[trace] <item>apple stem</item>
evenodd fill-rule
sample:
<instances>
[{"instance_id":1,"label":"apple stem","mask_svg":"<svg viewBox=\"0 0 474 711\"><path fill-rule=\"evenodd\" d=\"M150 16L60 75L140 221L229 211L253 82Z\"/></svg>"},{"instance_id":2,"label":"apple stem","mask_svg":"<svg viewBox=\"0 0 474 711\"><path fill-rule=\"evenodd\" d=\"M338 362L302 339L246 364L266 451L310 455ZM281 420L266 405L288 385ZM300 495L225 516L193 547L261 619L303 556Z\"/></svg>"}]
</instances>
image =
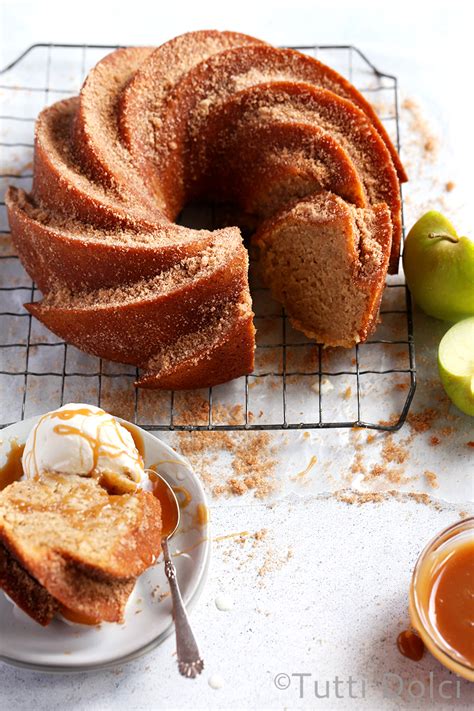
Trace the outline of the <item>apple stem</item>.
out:
<instances>
[{"instance_id":1,"label":"apple stem","mask_svg":"<svg viewBox=\"0 0 474 711\"><path fill-rule=\"evenodd\" d=\"M428 238L433 239L437 238L444 239L453 243L455 243L459 242L459 238L458 237L451 234L445 233L438 233L432 232L428 234Z\"/></svg>"}]
</instances>

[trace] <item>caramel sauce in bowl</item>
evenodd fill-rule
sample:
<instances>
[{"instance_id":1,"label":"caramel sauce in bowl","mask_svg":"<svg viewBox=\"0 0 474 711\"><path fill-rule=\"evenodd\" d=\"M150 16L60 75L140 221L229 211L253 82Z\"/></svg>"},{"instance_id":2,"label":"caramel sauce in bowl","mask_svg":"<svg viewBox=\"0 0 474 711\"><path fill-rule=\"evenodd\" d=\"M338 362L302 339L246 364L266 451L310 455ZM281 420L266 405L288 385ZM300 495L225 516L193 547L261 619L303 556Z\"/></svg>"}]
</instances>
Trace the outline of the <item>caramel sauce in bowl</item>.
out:
<instances>
[{"instance_id":1,"label":"caramel sauce in bowl","mask_svg":"<svg viewBox=\"0 0 474 711\"><path fill-rule=\"evenodd\" d=\"M412 624L430 653L448 669L468 680L474 681L474 518L469 518L454 524L443 531L428 544L421 554L414 569L410 591L409 609Z\"/></svg>"}]
</instances>

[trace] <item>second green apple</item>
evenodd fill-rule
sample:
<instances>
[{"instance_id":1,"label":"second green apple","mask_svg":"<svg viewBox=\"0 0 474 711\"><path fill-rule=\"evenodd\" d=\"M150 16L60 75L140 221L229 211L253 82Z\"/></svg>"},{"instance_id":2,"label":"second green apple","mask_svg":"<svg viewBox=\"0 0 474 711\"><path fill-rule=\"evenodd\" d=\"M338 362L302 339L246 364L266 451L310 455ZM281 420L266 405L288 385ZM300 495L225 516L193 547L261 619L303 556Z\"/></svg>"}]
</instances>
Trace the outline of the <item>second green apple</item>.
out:
<instances>
[{"instance_id":1,"label":"second green apple","mask_svg":"<svg viewBox=\"0 0 474 711\"><path fill-rule=\"evenodd\" d=\"M459 237L451 223L440 212L430 211L417 221L410 231L405 241L403 263L407 283L415 301L428 315L447 321L455 322L461 319L474 315L474 243L468 237Z\"/></svg>"}]
</instances>

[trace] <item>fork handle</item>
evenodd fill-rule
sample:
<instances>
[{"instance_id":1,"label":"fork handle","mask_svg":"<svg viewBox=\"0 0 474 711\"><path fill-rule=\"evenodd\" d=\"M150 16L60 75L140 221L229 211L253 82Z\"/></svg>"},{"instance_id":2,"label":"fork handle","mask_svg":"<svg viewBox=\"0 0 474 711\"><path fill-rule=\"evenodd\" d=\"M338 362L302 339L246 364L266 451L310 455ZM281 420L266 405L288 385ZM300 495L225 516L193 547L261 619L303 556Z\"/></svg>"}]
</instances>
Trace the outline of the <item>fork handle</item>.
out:
<instances>
[{"instance_id":1,"label":"fork handle","mask_svg":"<svg viewBox=\"0 0 474 711\"><path fill-rule=\"evenodd\" d=\"M163 537L162 542L162 547L165 564L165 573L168 579L171 592L173 607L173 613L175 625L177 658L179 671L184 676L188 678L194 678L200 674L204 667L204 663L201 657L197 643L190 625L189 619L185 608L178 584L176 568L170 557L167 537Z\"/></svg>"}]
</instances>

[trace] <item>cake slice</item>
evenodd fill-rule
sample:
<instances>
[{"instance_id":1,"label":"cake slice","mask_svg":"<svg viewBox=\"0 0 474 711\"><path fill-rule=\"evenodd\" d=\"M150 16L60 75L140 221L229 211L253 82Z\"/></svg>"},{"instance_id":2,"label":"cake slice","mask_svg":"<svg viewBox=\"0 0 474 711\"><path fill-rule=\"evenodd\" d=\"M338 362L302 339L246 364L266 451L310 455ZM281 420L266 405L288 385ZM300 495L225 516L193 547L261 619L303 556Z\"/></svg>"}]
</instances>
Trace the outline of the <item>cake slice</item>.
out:
<instances>
[{"instance_id":1,"label":"cake slice","mask_svg":"<svg viewBox=\"0 0 474 711\"><path fill-rule=\"evenodd\" d=\"M221 314L202 329L181 338L169 347L161 349L150 358L144 367L144 371L137 382L139 387L179 390L214 386L252 372L254 367L255 332L250 297L244 292L239 302L228 305Z\"/></svg>"},{"instance_id":2,"label":"cake slice","mask_svg":"<svg viewBox=\"0 0 474 711\"><path fill-rule=\"evenodd\" d=\"M233 135L242 122L250 121L259 124L294 121L318 126L329 133L349 155L363 184L368 204L373 206L384 202L390 210L393 232L390 260L390 272L397 274L402 230L400 189L397 175L390 155L384 143L367 118L355 105L329 91L301 83L273 82L251 87L235 94L229 99L208 112L204 127L194 141L199 145L195 155L203 156L215 136L220 136L225 144L227 134L229 142L233 140ZM206 162L202 169L212 174L213 164Z\"/></svg>"},{"instance_id":3,"label":"cake slice","mask_svg":"<svg viewBox=\"0 0 474 711\"><path fill-rule=\"evenodd\" d=\"M227 303L239 298L242 291L248 288L248 257L239 232L236 228L229 229L225 242L214 235L207 248L194 257L187 258L153 278L118 287L76 292L64 285L50 290L41 303L26 304L27 309L58 336L86 352L111 360L138 365L145 362L161 347L175 342L177 338L198 330L220 313Z\"/></svg>"},{"instance_id":4,"label":"cake slice","mask_svg":"<svg viewBox=\"0 0 474 711\"><path fill-rule=\"evenodd\" d=\"M235 202L245 213L261 218L267 217L291 200L322 190L332 191L360 208L367 204L365 189L352 160L346 150L326 131L310 124L291 122L262 122L250 119L240 121L230 127L225 126L223 131L215 134L211 143L206 145L206 163L213 167L208 171L207 180L198 182L206 195L211 195L216 199Z\"/></svg>"},{"instance_id":5,"label":"cake slice","mask_svg":"<svg viewBox=\"0 0 474 711\"><path fill-rule=\"evenodd\" d=\"M215 54L231 47L242 47L249 44L264 44L262 41L241 33L211 30L203 30L183 34L158 47L136 72L120 97L119 119L121 136L133 159L140 173L156 196L159 203L168 207L167 215L174 220L178 211L171 207L168 199L164 199L161 181L157 178L156 165L157 158L166 148L157 137L162 133L164 113L169 96L175 85L193 66Z\"/></svg>"},{"instance_id":6,"label":"cake slice","mask_svg":"<svg viewBox=\"0 0 474 711\"><path fill-rule=\"evenodd\" d=\"M391 236L390 212L384 204L370 209L356 208L332 193L319 193L296 203L262 224L253 239L259 251L259 258L263 278L275 298L284 306L293 327L312 339L327 346L340 346L348 348L367 339L375 328L387 270Z\"/></svg>"},{"instance_id":7,"label":"cake slice","mask_svg":"<svg viewBox=\"0 0 474 711\"><path fill-rule=\"evenodd\" d=\"M120 622L123 618L126 603L138 576L156 560L161 548L161 513L159 501L149 492L140 491L132 494L110 495L93 479L70 475L48 475L39 480L25 480L12 484L0 493L0 584L15 603L42 624L48 624L56 612L61 611L67 617L78 620Z\"/></svg>"},{"instance_id":8,"label":"cake slice","mask_svg":"<svg viewBox=\"0 0 474 711\"><path fill-rule=\"evenodd\" d=\"M66 281L71 291L81 291L120 286L151 278L174 267L184 259L197 256L217 239L224 243L235 234L235 229L217 230L212 233L205 230L193 230L169 223L158 226L155 232L136 233L126 229L106 230L100 229L36 206L26 193L18 188L10 187L5 195L14 246L30 276L45 294Z\"/></svg>"}]
</instances>

